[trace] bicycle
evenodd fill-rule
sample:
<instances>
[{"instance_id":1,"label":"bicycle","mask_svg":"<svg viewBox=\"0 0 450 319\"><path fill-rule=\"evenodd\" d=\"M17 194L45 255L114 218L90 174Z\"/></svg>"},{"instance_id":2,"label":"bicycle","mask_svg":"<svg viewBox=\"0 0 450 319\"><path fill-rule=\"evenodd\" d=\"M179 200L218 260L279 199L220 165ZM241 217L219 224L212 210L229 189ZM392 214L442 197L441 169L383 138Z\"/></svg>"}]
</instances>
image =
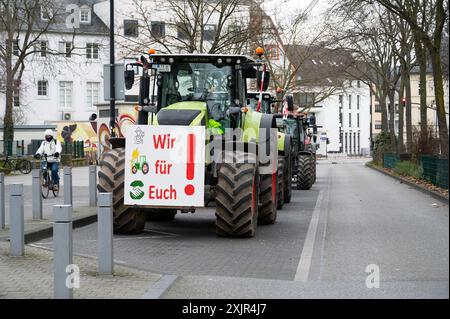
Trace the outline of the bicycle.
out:
<instances>
[{"instance_id":1,"label":"bicycle","mask_svg":"<svg viewBox=\"0 0 450 319\"><path fill-rule=\"evenodd\" d=\"M56 186L58 186L56 190L55 189L55 185L53 181L52 176L51 169L48 162L48 158L47 154L43 154L43 156L45 160L41 161L41 188L42 196L43 198L47 198L49 194L50 190L51 190L54 196L54 197L58 197L59 193L59 184Z\"/></svg>"},{"instance_id":2,"label":"bicycle","mask_svg":"<svg viewBox=\"0 0 450 319\"><path fill-rule=\"evenodd\" d=\"M8 155L7 154L4 160L0 160L0 168L1 166L3 168L3 172L7 175L11 173L13 171L19 171L23 174L28 174L30 173L32 169L32 165L31 161L25 158L16 158L10 159L12 158Z\"/></svg>"}]
</instances>

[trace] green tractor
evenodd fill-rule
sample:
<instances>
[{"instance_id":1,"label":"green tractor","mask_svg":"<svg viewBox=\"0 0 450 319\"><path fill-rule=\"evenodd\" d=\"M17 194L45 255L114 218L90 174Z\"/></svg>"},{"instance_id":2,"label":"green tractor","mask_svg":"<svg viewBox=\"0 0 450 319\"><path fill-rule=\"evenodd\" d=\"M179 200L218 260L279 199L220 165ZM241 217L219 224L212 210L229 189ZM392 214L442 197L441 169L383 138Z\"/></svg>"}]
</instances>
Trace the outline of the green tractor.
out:
<instances>
[{"instance_id":1,"label":"green tractor","mask_svg":"<svg viewBox=\"0 0 450 319\"><path fill-rule=\"evenodd\" d=\"M279 188L277 207L279 209L283 208L284 203L290 203L292 196L292 177L294 161L294 158L292 150L292 137L280 130L277 134L278 160ZM273 114L275 109L274 106L277 101L271 92L249 92L247 103L249 107L256 110L258 104L258 100L261 99L260 113Z\"/></svg>"},{"instance_id":2,"label":"green tractor","mask_svg":"<svg viewBox=\"0 0 450 319\"><path fill-rule=\"evenodd\" d=\"M276 148L276 122L273 115L254 111L247 107L247 79L257 79L259 75L258 67L259 63L245 56L239 55L177 54L155 54L149 51L149 59L142 56L138 62L127 65L125 73L125 82L128 90L133 86L136 69L143 69L140 77L138 125L171 126L204 126L206 130L206 146L217 142L221 143L221 151L210 155L207 147L204 172L205 180L205 206L211 198L215 200L216 235L228 237L253 237L258 224L274 224L277 218L278 182ZM124 200L125 138L110 138L111 150L104 153L100 163L98 191L113 193L114 211L114 233L137 233L142 232L147 215L157 218L173 219L177 212L194 212L193 207L173 207L125 205ZM248 128L256 132L256 138L250 138L245 134L238 134L230 139L226 133L228 129L245 132Z\"/></svg>"},{"instance_id":3,"label":"green tractor","mask_svg":"<svg viewBox=\"0 0 450 319\"><path fill-rule=\"evenodd\" d=\"M316 181L316 149L314 145L311 141L311 134L308 134L308 128L315 126L315 118L311 116L310 120L305 114L295 114L291 113L286 116L279 114L275 115L278 129L291 137L292 144L293 164L292 176L298 190L309 190ZM293 103L292 99L289 95L287 98L288 108L291 112L293 109Z\"/></svg>"}]
</instances>

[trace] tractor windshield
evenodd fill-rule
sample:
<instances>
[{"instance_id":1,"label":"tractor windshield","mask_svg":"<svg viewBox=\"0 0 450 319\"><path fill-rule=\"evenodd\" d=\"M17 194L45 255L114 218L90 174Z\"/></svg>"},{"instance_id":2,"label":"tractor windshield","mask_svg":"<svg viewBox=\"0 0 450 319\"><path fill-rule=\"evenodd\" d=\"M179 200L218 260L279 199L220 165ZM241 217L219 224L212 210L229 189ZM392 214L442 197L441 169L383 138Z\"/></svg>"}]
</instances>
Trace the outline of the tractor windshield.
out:
<instances>
[{"instance_id":1,"label":"tractor windshield","mask_svg":"<svg viewBox=\"0 0 450 319\"><path fill-rule=\"evenodd\" d=\"M233 75L231 66L218 67L212 64L206 63L182 63L180 64L170 65L170 70L160 71L162 75L161 98L161 108L178 102L189 101L204 101L214 105L219 105L222 111L226 110L231 105L232 97L232 92Z\"/></svg>"}]
</instances>

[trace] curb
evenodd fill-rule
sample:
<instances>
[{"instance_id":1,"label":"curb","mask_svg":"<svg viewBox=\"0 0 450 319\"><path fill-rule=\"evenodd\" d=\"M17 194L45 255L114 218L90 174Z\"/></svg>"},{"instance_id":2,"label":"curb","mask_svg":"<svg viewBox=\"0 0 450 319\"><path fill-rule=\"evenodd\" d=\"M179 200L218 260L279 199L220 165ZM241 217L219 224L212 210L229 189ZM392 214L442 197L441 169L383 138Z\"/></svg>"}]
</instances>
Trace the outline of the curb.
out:
<instances>
[{"instance_id":1,"label":"curb","mask_svg":"<svg viewBox=\"0 0 450 319\"><path fill-rule=\"evenodd\" d=\"M34 242L54 236L53 235L53 223L43 226L38 227L34 229L29 230L25 230L24 237L24 243L26 244ZM82 227L97 222L97 214L96 212L85 216L79 217L74 218L72 222L73 226L73 229ZM5 241L9 241L9 235L0 237L0 240Z\"/></svg>"},{"instance_id":2,"label":"curb","mask_svg":"<svg viewBox=\"0 0 450 319\"><path fill-rule=\"evenodd\" d=\"M438 192L428 189L420 185L410 182L410 181L399 176L394 175L387 172L382 169L372 165L366 164L365 166L372 169L377 171L387 176L389 176L399 181L412 187L421 192L431 196L432 197L448 205L449 203L449 199L448 197L443 195Z\"/></svg>"}]
</instances>

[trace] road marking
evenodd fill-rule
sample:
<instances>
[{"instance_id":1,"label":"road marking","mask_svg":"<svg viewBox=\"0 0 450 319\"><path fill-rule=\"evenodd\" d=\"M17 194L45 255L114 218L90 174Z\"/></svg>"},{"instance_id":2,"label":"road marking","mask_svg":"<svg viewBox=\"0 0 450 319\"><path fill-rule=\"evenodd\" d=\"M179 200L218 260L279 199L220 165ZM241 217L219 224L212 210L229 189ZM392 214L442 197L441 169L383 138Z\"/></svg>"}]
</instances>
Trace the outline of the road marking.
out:
<instances>
[{"instance_id":1,"label":"road marking","mask_svg":"<svg viewBox=\"0 0 450 319\"><path fill-rule=\"evenodd\" d=\"M308 280L311 264L315 240L318 227L323 195L323 191L321 190L317 198L316 204L309 226L302 251L300 259L295 276L294 281L307 282Z\"/></svg>"},{"instance_id":2,"label":"road marking","mask_svg":"<svg viewBox=\"0 0 450 319\"><path fill-rule=\"evenodd\" d=\"M157 282L150 287L150 289L145 292L140 299L159 299L170 287L176 280L179 277L175 275L163 275Z\"/></svg>"}]
</instances>

